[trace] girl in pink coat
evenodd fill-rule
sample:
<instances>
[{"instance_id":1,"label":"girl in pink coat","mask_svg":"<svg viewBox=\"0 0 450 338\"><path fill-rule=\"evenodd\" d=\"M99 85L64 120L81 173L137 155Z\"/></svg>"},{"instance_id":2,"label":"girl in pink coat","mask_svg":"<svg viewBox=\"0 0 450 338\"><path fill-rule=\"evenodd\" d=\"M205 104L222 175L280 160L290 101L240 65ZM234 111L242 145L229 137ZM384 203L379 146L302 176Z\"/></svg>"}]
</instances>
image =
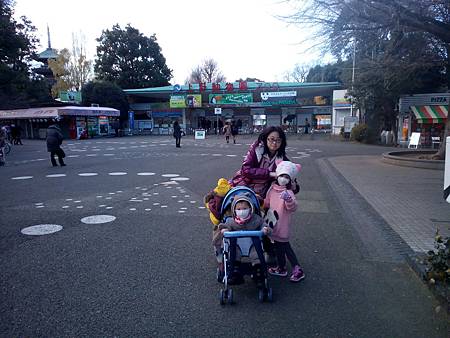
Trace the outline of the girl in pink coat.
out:
<instances>
[{"instance_id":1,"label":"girl in pink coat","mask_svg":"<svg viewBox=\"0 0 450 338\"><path fill-rule=\"evenodd\" d=\"M291 216L298 206L292 188L292 182L296 177L301 168L300 164L295 164L289 161L281 161L277 166L276 170L277 180L272 184L267 193L264 203L264 207L270 209L278 215L278 220L270 237L271 237L274 243L278 266L269 268L268 272L272 275L285 277L288 273L286 267L286 256L292 267L292 272L289 281L298 282L306 277L298 262L298 260L289 242L289 232Z\"/></svg>"}]
</instances>

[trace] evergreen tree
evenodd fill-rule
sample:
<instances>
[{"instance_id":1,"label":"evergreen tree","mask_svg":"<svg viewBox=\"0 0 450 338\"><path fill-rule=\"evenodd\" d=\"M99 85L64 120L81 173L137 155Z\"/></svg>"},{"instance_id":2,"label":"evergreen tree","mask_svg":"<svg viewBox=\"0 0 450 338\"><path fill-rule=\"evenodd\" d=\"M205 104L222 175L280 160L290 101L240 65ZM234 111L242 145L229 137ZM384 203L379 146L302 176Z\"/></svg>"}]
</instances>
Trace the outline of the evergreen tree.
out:
<instances>
[{"instance_id":1,"label":"evergreen tree","mask_svg":"<svg viewBox=\"0 0 450 338\"><path fill-rule=\"evenodd\" d=\"M30 61L35 57L36 47L39 41L34 35L35 28L26 17L22 17L20 23L13 18L13 6L14 2L10 0L0 0L0 109L20 108L24 108L52 103L52 101L46 81L36 76L30 69Z\"/></svg>"},{"instance_id":2,"label":"evergreen tree","mask_svg":"<svg viewBox=\"0 0 450 338\"><path fill-rule=\"evenodd\" d=\"M166 66L166 60L163 55L155 35L147 37L142 34L136 29L128 25L123 29L118 25L114 25L112 29L103 31L101 37L96 40L100 43L97 47L97 59L95 63L94 69L97 79L113 82L124 89L152 87L169 85L169 81L172 76L172 71Z\"/></svg>"}]
</instances>

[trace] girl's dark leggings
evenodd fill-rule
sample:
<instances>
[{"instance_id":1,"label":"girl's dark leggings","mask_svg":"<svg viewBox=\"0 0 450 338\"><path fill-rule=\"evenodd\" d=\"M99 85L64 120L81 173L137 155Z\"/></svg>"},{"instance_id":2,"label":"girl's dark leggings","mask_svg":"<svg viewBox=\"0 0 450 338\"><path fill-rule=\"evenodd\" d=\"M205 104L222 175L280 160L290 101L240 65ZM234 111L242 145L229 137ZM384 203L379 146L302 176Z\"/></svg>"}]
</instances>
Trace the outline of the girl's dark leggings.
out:
<instances>
[{"instance_id":1,"label":"girl's dark leggings","mask_svg":"<svg viewBox=\"0 0 450 338\"><path fill-rule=\"evenodd\" d=\"M292 266L299 265L297 258L289 242L279 242L275 241L274 243L275 251L276 253L278 266L281 268L285 268L286 266L286 256Z\"/></svg>"}]
</instances>

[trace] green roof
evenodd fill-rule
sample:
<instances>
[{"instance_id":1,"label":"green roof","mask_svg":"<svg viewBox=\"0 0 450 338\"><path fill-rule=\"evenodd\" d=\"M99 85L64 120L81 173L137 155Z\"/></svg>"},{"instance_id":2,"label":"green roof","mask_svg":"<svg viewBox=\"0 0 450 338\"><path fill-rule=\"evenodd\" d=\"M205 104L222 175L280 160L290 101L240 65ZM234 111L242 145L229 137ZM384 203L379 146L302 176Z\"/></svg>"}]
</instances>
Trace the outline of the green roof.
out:
<instances>
[{"instance_id":1,"label":"green roof","mask_svg":"<svg viewBox=\"0 0 450 338\"><path fill-rule=\"evenodd\" d=\"M272 90L277 88L282 89L320 88L341 87L341 83L337 82L305 83L305 82L247 82L247 89L243 90L250 90L250 91L258 89L265 90L263 89ZM169 85L171 86L156 87L136 89L130 89L122 90L127 94L140 94L161 93L184 92L189 91L189 85L180 85L180 90L175 90L175 86ZM191 84L191 90L195 91L199 91L199 84ZM220 86L220 91L226 91L226 83L221 81ZM212 83L206 83L206 91L212 91ZM233 89L239 89L239 82L233 82Z\"/></svg>"},{"instance_id":2,"label":"green roof","mask_svg":"<svg viewBox=\"0 0 450 338\"><path fill-rule=\"evenodd\" d=\"M38 54L38 58L41 59L56 59L58 55L58 53L56 49L48 48L42 52Z\"/></svg>"}]
</instances>

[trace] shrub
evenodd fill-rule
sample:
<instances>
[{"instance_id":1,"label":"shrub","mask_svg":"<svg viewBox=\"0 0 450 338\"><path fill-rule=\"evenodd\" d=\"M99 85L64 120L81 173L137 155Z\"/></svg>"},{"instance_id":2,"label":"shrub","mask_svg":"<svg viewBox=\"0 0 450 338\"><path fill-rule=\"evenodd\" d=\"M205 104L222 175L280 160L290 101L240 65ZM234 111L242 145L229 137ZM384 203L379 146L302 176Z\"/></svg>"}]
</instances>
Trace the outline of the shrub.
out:
<instances>
[{"instance_id":1,"label":"shrub","mask_svg":"<svg viewBox=\"0 0 450 338\"><path fill-rule=\"evenodd\" d=\"M428 251L427 261L428 265L427 272L426 276L429 281L433 280L442 282L445 284L450 285L450 237L443 238L437 231L435 238L435 242L434 246L436 250L432 250Z\"/></svg>"},{"instance_id":2,"label":"shrub","mask_svg":"<svg viewBox=\"0 0 450 338\"><path fill-rule=\"evenodd\" d=\"M350 136L350 140L360 142L368 143L369 139L369 130L367 124L359 124L352 128Z\"/></svg>"}]
</instances>

